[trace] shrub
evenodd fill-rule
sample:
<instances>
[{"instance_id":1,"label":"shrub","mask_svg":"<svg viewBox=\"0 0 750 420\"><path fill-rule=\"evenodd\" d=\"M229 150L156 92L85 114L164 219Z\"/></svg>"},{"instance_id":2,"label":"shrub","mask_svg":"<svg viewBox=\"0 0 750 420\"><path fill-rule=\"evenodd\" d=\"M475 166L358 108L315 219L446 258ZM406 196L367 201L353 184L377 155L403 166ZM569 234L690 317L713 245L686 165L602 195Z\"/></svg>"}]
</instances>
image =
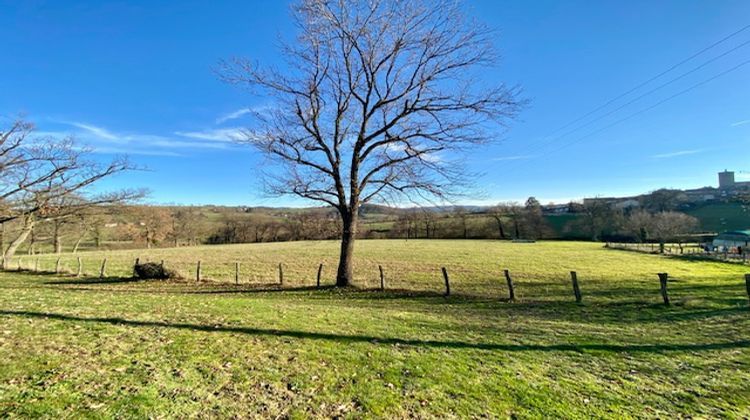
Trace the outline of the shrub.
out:
<instances>
[{"instance_id":1,"label":"shrub","mask_svg":"<svg viewBox=\"0 0 750 420\"><path fill-rule=\"evenodd\" d=\"M135 270L134 270L136 278L143 279L152 279L159 280L174 279L179 277L176 272L165 268L162 264L148 262L135 265Z\"/></svg>"}]
</instances>

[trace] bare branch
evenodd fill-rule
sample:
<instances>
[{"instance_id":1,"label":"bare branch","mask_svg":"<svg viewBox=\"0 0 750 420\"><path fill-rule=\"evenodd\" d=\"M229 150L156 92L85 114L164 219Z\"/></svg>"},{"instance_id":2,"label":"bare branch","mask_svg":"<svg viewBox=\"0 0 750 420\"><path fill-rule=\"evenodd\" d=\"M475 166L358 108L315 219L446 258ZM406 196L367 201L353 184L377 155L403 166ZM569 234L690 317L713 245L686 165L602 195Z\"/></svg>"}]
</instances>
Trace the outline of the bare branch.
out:
<instances>
[{"instance_id":1,"label":"bare branch","mask_svg":"<svg viewBox=\"0 0 750 420\"><path fill-rule=\"evenodd\" d=\"M344 238L343 251L356 231L358 208L363 203L380 200L443 200L455 195L468 179L457 156L469 147L498 139L508 123L526 103L519 98L520 89L499 83L491 85L479 77L481 71L494 65L496 58L491 40L492 32L483 25L464 18L459 0L440 0L428 2L412 0L300 0L292 9L298 32L295 40L283 46L282 52L289 65L285 71L259 65L249 60L236 58L221 63L219 72L224 81L246 87L264 94L275 101L274 112L256 116L256 123L246 130L245 140L271 159L264 172L269 191L275 194L288 194L325 203L336 208L341 214Z\"/></svg>"}]
</instances>

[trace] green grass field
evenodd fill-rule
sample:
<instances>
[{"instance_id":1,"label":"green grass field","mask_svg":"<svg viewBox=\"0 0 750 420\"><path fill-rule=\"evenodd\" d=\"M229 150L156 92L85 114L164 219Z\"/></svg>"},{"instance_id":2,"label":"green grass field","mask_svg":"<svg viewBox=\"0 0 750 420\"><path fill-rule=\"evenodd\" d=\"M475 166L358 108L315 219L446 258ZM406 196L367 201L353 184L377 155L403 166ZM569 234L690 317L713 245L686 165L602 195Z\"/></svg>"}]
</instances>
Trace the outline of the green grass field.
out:
<instances>
[{"instance_id":1,"label":"green grass field","mask_svg":"<svg viewBox=\"0 0 750 420\"><path fill-rule=\"evenodd\" d=\"M517 244L495 241L360 241L357 245L356 279L359 287L376 287L378 263L385 268L388 291L313 289L318 263L325 263L324 283L332 283L337 246L334 242L279 243L80 254L86 271L94 274L106 254L112 276L129 276L135 256L165 263L190 275L199 258L210 281L152 282L7 272L0 275L0 417L364 417L560 417L745 418L750 415L750 311L743 276L748 267L604 249L600 244L563 242ZM662 305L656 272L669 272L671 307ZM583 305L574 304L568 271L577 270L583 294ZM515 277L517 302L509 302L502 272L507 267ZM453 296L443 297L442 265L450 272ZM40 256L40 269L53 270L56 256ZM285 291L276 284L277 263L284 263ZM242 284L233 284L234 261L242 261ZM60 264L74 270L77 259L66 255ZM36 260L26 256L22 265L32 267Z\"/></svg>"}]
</instances>

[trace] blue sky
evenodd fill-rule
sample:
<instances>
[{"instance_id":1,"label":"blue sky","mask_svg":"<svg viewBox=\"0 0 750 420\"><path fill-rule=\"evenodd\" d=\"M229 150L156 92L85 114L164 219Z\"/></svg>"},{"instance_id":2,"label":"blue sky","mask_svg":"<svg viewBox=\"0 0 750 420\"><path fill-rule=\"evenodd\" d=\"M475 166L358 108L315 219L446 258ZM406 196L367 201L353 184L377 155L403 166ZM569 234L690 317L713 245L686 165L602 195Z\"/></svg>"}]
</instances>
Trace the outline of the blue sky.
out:
<instances>
[{"instance_id":1,"label":"blue sky","mask_svg":"<svg viewBox=\"0 0 750 420\"><path fill-rule=\"evenodd\" d=\"M485 174L475 181L482 194L466 198L465 203L490 203L502 200L522 200L533 194L543 202L562 201L586 196L635 194L663 187L689 188L716 184L716 172L725 168L750 172L750 64L728 71L750 60L750 28L711 49L577 124L558 130L602 104L743 27L750 24L750 1L501 1L467 1L467 11L498 30L496 44L503 57L500 67L485 74L486 79L522 85L531 103L500 142L468 154L470 167ZM287 2L276 1L84 2L0 1L0 116L8 118L22 114L36 123L41 133L73 135L95 148L99 159L111 158L113 154L128 153L134 162L150 170L122 175L102 187L146 187L153 191L149 201L161 203L248 205L301 205L299 201L264 197L254 170L263 160L252 150L227 141L235 130L248 123L243 110L271 105L268 100L219 81L213 70L219 60L233 56L249 57L263 63L279 63L276 39L292 35ZM608 115L603 115L653 90L650 94ZM722 75L679 96L671 97L727 71Z\"/></svg>"}]
</instances>

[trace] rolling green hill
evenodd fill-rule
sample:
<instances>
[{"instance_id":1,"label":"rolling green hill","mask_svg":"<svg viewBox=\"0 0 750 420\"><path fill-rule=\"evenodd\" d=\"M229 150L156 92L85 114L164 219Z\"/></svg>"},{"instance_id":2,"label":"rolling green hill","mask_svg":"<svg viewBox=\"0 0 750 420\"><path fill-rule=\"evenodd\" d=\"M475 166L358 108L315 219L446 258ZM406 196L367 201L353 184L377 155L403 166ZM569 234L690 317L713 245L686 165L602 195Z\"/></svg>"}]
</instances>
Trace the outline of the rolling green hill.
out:
<instances>
[{"instance_id":1,"label":"rolling green hill","mask_svg":"<svg viewBox=\"0 0 750 420\"><path fill-rule=\"evenodd\" d=\"M699 219L702 229L709 231L720 233L725 231L746 229L750 228L750 207L739 203L713 203L685 211L686 213Z\"/></svg>"}]
</instances>

